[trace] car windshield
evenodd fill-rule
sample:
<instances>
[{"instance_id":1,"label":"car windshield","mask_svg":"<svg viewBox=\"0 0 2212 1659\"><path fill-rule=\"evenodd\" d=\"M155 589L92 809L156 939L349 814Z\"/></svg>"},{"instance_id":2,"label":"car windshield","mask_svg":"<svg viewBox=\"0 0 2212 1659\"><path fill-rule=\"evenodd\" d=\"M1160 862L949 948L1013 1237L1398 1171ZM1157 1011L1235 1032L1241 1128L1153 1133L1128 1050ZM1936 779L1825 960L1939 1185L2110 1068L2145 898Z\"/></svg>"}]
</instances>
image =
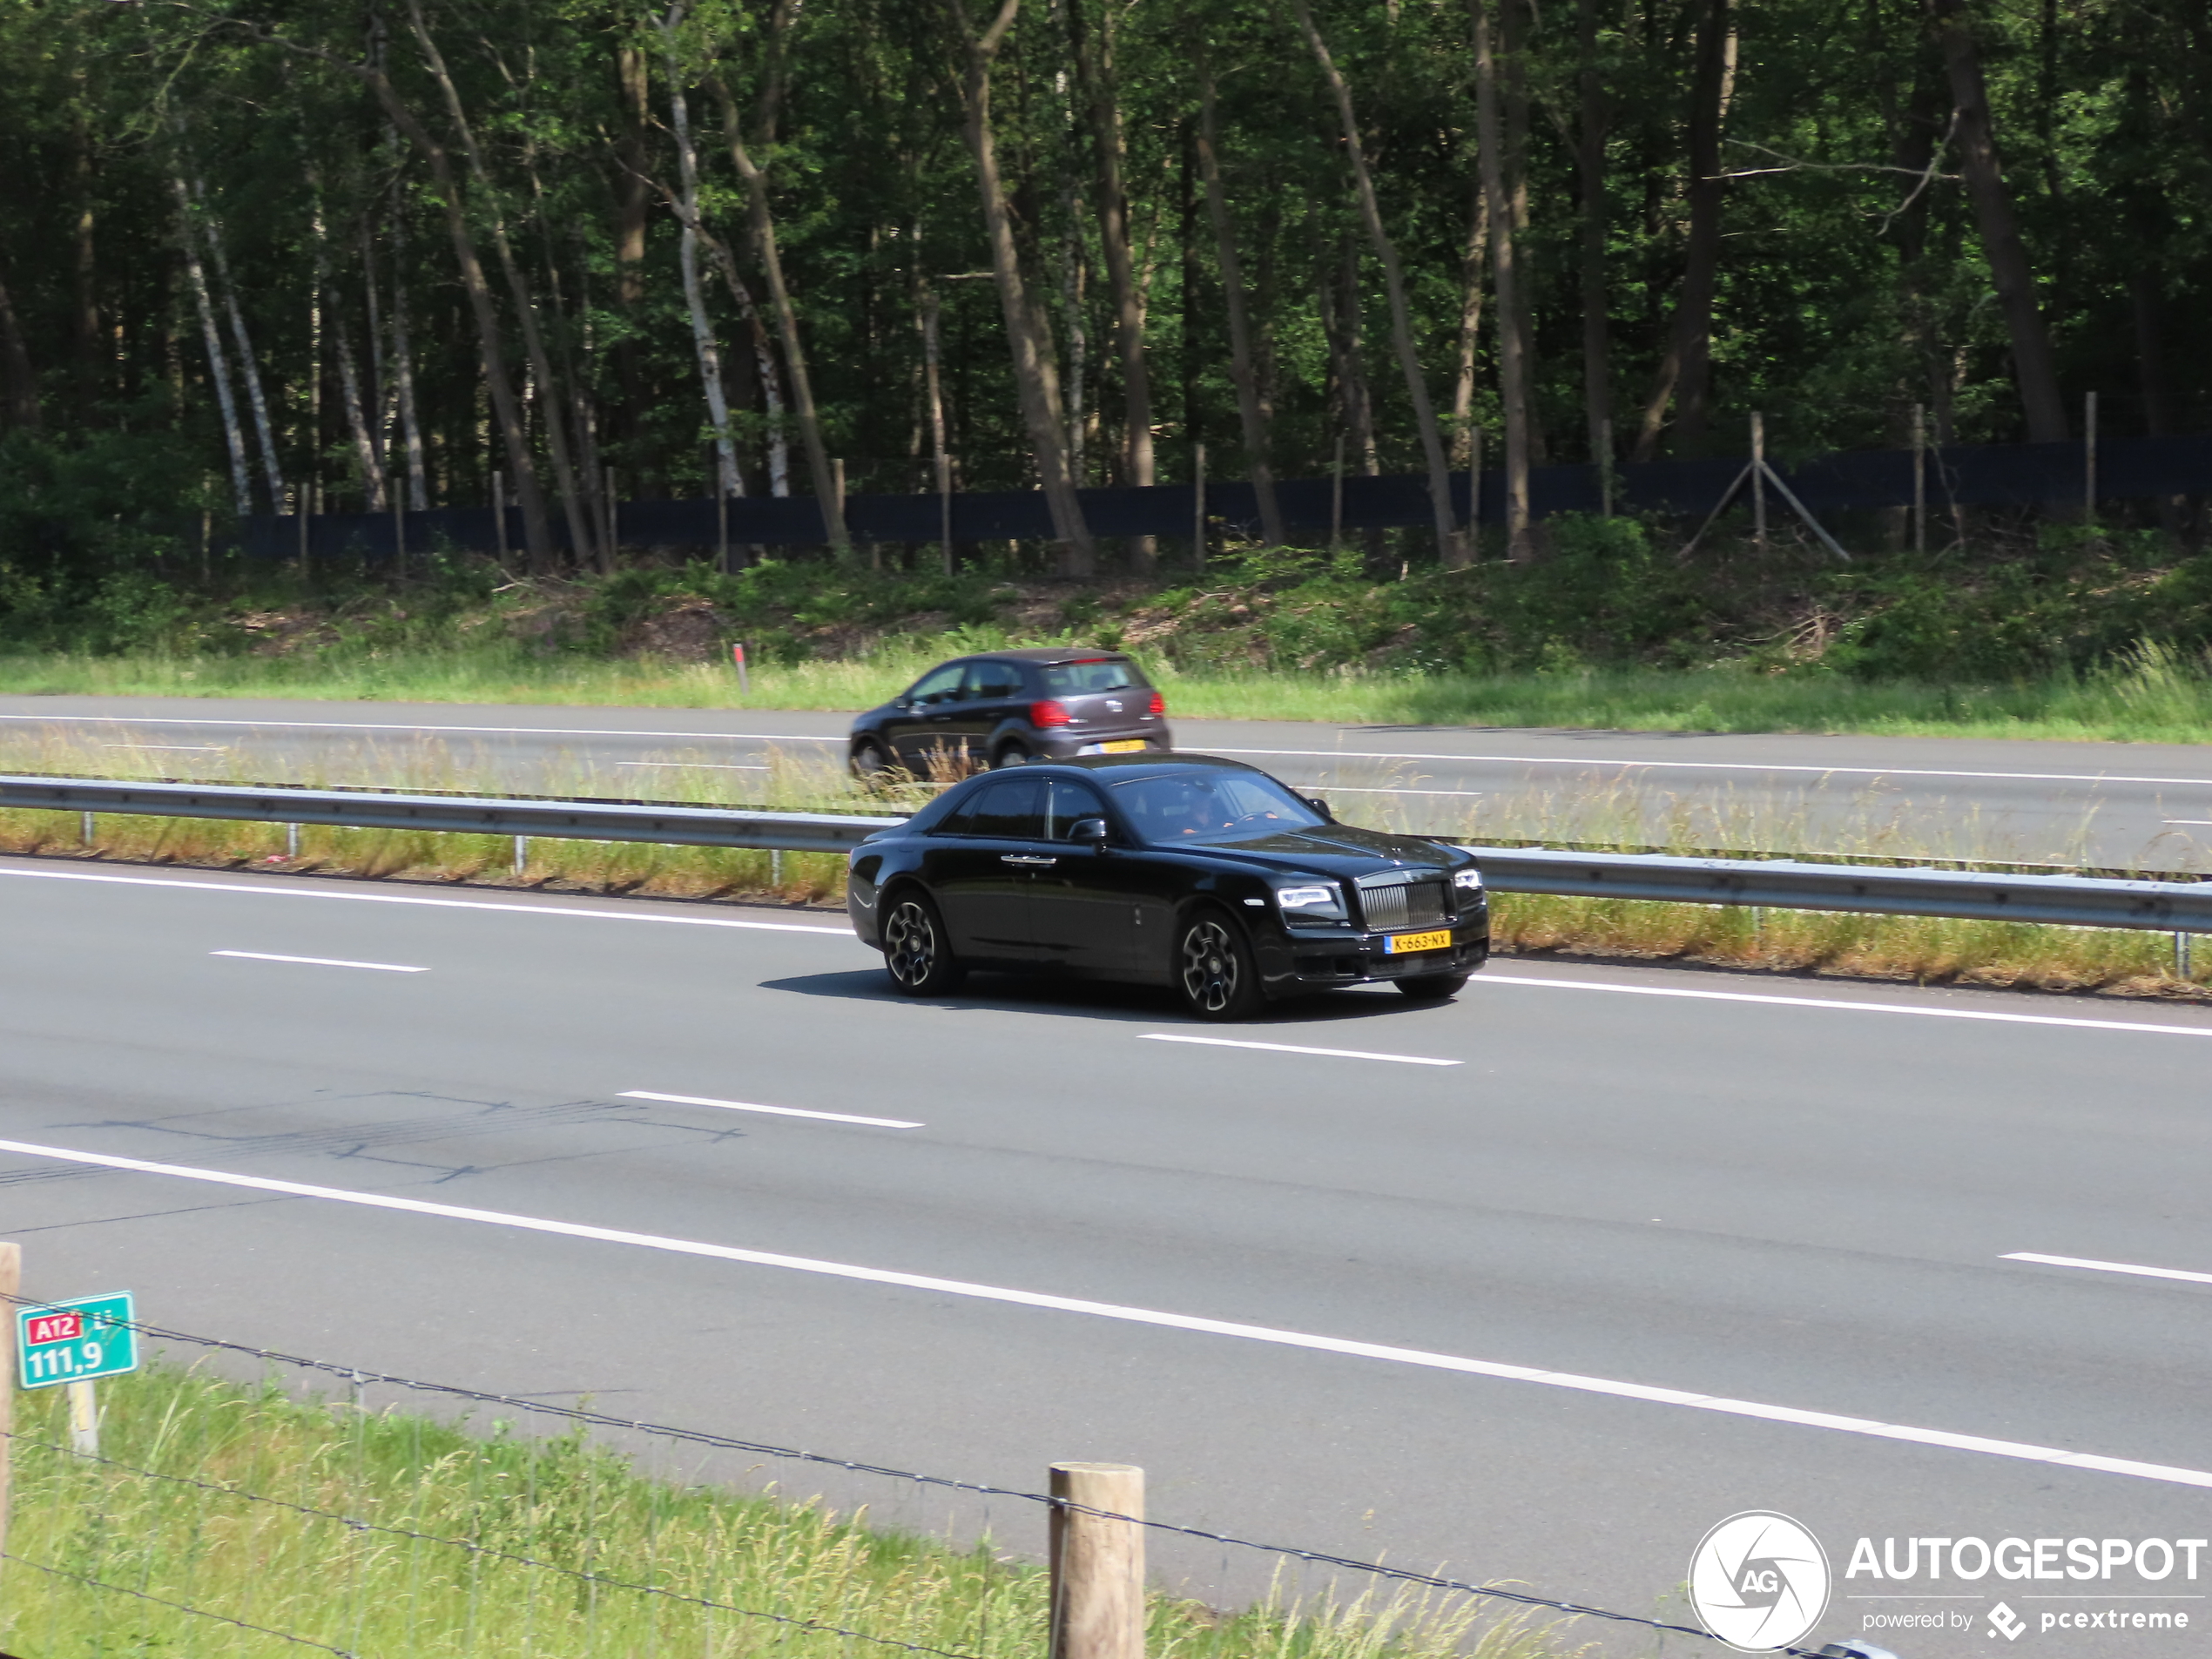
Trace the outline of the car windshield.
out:
<instances>
[{"instance_id":1,"label":"car windshield","mask_svg":"<svg viewBox=\"0 0 2212 1659\"><path fill-rule=\"evenodd\" d=\"M1053 693L1079 695L1143 687L1145 683L1136 672L1133 664L1124 659L1087 659L1045 667L1042 673L1046 689Z\"/></svg>"},{"instance_id":2,"label":"car windshield","mask_svg":"<svg viewBox=\"0 0 2212 1659\"><path fill-rule=\"evenodd\" d=\"M1116 800L1136 834L1148 844L1168 845L1196 840L1235 839L1270 831L1308 829L1320 826L1327 821L1281 783L1260 772L1190 770L1131 779L1112 786Z\"/></svg>"}]
</instances>

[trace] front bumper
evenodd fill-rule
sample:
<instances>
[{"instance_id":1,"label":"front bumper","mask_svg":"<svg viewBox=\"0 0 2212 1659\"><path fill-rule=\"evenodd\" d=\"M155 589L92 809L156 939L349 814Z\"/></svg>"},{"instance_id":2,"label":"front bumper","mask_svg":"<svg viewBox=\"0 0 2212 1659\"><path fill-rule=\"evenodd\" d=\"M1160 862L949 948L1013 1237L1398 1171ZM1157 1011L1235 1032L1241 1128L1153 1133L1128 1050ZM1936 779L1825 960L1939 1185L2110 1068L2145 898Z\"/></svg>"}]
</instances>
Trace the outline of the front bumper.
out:
<instances>
[{"instance_id":1,"label":"front bumper","mask_svg":"<svg viewBox=\"0 0 2212 1659\"><path fill-rule=\"evenodd\" d=\"M1324 934L1286 929L1276 948L1264 953L1263 976L1271 995L1282 995L1370 982L1382 982L1407 978L1473 973L1487 963L1491 948L1487 908L1460 917L1451 928L1450 948L1399 955L1386 950L1386 934Z\"/></svg>"}]
</instances>

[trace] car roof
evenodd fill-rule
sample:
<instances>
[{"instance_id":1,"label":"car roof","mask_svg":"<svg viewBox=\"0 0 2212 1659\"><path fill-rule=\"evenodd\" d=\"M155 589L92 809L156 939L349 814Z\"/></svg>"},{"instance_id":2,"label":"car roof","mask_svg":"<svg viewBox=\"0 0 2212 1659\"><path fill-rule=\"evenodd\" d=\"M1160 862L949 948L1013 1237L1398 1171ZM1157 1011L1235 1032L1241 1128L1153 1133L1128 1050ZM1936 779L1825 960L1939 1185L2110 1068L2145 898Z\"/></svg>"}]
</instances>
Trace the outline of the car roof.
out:
<instances>
[{"instance_id":1,"label":"car roof","mask_svg":"<svg viewBox=\"0 0 2212 1659\"><path fill-rule=\"evenodd\" d=\"M968 657L954 660L1011 660L1039 664L1062 664L1073 662L1091 661L1129 661L1124 653L1078 646L1019 648L973 653Z\"/></svg>"}]
</instances>

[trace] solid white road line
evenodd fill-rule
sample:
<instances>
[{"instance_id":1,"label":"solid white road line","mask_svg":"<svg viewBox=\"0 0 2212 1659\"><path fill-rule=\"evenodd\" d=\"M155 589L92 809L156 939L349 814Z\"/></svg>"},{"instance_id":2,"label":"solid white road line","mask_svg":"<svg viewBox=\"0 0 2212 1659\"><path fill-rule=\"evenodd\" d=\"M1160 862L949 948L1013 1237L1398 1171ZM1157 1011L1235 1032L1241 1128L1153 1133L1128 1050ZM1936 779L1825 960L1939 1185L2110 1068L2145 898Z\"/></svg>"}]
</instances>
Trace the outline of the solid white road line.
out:
<instances>
[{"instance_id":1,"label":"solid white road line","mask_svg":"<svg viewBox=\"0 0 2212 1659\"><path fill-rule=\"evenodd\" d=\"M1460 755L1416 752L1213 747L1204 752L1211 753L1336 759L1361 759L1582 767L1594 770L1611 767L1879 777L1911 777L2052 782L2111 783L2212 786L2212 778L2147 777L2114 774L2069 774L1833 765L1824 765L1691 760L1656 760L1584 756Z\"/></svg>"},{"instance_id":2,"label":"solid white road line","mask_svg":"<svg viewBox=\"0 0 2212 1659\"><path fill-rule=\"evenodd\" d=\"M1469 981L1470 988L1486 984L1802 1008L1824 1010L1908 1015L1957 1020L2168 1035L2202 1038L2212 1037L2212 1028L1858 1001L1852 1001L1510 975L1482 972Z\"/></svg>"},{"instance_id":3,"label":"solid white road line","mask_svg":"<svg viewBox=\"0 0 2212 1659\"><path fill-rule=\"evenodd\" d=\"M290 964L415 974L430 971L427 967L406 966L332 959L324 959L233 950L216 950L209 954L214 956Z\"/></svg>"},{"instance_id":4,"label":"solid white road line","mask_svg":"<svg viewBox=\"0 0 2212 1659\"><path fill-rule=\"evenodd\" d=\"M649 1091L621 1091L621 1098L729 1109L894 1130L911 1130L927 1126L919 1122L835 1113Z\"/></svg>"},{"instance_id":5,"label":"solid white road line","mask_svg":"<svg viewBox=\"0 0 2212 1659\"><path fill-rule=\"evenodd\" d=\"M368 902L561 917L647 922L853 937L850 927L756 921L722 917L630 911L604 911L571 907L526 905L400 894L370 893L252 883L176 880L156 877L0 867L0 878L44 879L177 888L196 892Z\"/></svg>"},{"instance_id":6,"label":"solid white road line","mask_svg":"<svg viewBox=\"0 0 2212 1659\"><path fill-rule=\"evenodd\" d=\"M43 714L0 714L0 720L40 723L58 725L101 723L138 727L215 726L240 729L282 729L509 735L648 738L696 741L749 741L843 744L845 738L778 734L647 731L599 728L549 728L390 723L226 718Z\"/></svg>"},{"instance_id":7,"label":"solid white road line","mask_svg":"<svg viewBox=\"0 0 2212 1659\"><path fill-rule=\"evenodd\" d=\"M176 752L228 752L223 745L196 745L114 743L103 743L96 745L132 751L153 751Z\"/></svg>"},{"instance_id":8,"label":"solid white road line","mask_svg":"<svg viewBox=\"0 0 2212 1659\"><path fill-rule=\"evenodd\" d=\"M1466 1063L1459 1060L1256 1042L1188 1035L1152 1033L1142 1035L1143 1040L1259 1050L1295 1055L1386 1062L1436 1067L1451 1067Z\"/></svg>"},{"instance_id":9,"label":"solid white road line","mask_svg":"<svg viewBox=\"0 0 2212 1659\"><path fill-rule=\"evenodd\" d=\"M591 1240L1164 1328L1247 1339L1274 1345L1361 1358L1649 1403L2072 1468L2212 1489L2212 1471L2164 1465L1487 1360L1212 1318L392 1196L350 1190L0 1139L0 1152Z\"/></svg>"},{"instance_id":10,"label":"solid white road line","mask_svg":"<svg viewBox=\"0 0 2212 1659\"><path fill-rule=\"evenodd\" d=\"M2212 1285L2212 1273L2125 1264L2030 1252L2014 1252L2005 1255L2001 1259L2041 1264L2125 1274L2201 1284Z\"/></svg>"}]
</instances>

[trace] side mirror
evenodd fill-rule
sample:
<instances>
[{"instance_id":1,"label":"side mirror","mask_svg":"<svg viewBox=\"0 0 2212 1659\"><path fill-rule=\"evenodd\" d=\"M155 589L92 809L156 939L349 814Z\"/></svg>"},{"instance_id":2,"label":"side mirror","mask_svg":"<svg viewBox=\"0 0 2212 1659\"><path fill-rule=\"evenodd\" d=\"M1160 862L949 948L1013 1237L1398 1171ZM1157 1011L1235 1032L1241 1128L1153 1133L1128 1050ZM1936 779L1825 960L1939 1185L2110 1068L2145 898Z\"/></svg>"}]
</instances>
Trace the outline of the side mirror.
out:
<instances>
[{"instance_id":1,"label":"side mirror","mask_svg":"<svg viewBox=\"0 0 2212 1659\"><path fill-rule=\"evenodd\" d=\"M1109 827L1105 819L1098 817L1088 817L1072 821L1069 829L1069 840L1073 844L1090 846L1096 850L1103 850L1109 840Z\"/></svg>"},{"instance_id":2,"label":"side mirror","mask_svg":"<svg viewBox=\"0 0 2212 1659\"><path fill-rule=\"evenodd\" d=\"M1304 798L1306 805L1314 810L1326 821L1334 822L1333 814L1326 800L1318 797Z\"/></svg>"}]
</instances>

